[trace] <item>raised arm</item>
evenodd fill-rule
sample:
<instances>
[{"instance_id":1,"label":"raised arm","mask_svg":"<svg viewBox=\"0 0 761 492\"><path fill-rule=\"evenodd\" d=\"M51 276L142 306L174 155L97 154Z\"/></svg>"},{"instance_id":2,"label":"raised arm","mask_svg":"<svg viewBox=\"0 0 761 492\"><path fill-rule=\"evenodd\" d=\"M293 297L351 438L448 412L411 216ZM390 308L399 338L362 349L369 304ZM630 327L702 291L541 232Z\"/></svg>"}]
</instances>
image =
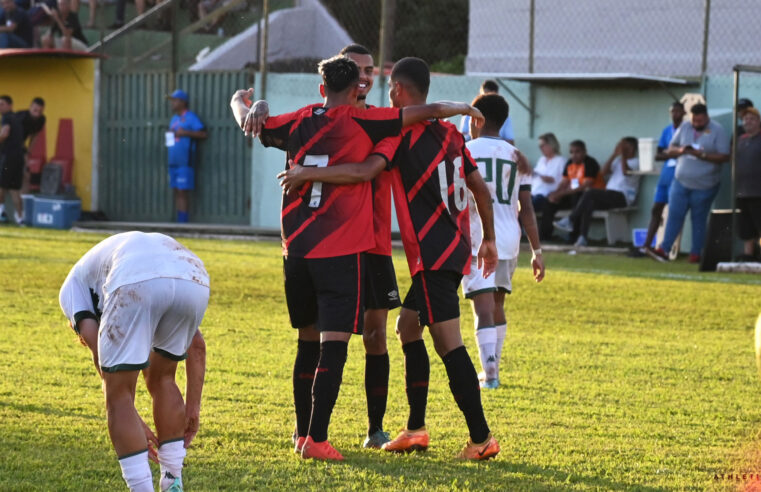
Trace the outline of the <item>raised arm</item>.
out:
<instances>
[{"instance_id":1,"label":"raised arm","mask_svg":"<svg viewBox=\"0 0 761 492\"><path fill-rule=\"evenodd\" d=\"M543 260L540 241L536 219L531 196L530 190L519 190L519 197L520 208L519 213L519 219L525 231L532 250L532 264L533 274L536 282L541 282L545 274L545 268Z\"/></svg>"},{"instance_id":2,"label":"raised arm","mask_svg":"<svg viewBox=\"0 0 761 492\"><path fill-rule=\"evenodd\" d=\"M200 413L202 392L205 378L206 358L206 345L202 334L199 329L193 338L190 346L187 351L186 368L186 399L185 422L184 445L187 449L194 438L198 431L200 422Z\"/></svg>"},{"instance_id":3,"label":"raised arm","mask_svg":"<svg viewBox=\"0 0 761 492\"><path fill-rule=\"evenodd\" d=\"M402 114L403 122L403 126L408 126L418 122L433 118L442 119L451 117L460 114L469 116L475 120L476 126L480 128L483 124L484 118L480 111L476 108L465 103L446 101L435 102L435 103L405 107Z\"/></svg>"},{"instance_id":4,"label":"raised arm","mask_svg":"<svg viewBox=\"0 0 761 492\"><path fill-rule=\"evenodd\" d=\"M286 194L298 189L308 182L322 182L336 184L349 184L367 181L371 180L386 168L387 162L385 158L377 154L371 154L366 160L360 163L351 163L324 167L304 166L289 161L289 168L276 176L281 179L280 183Z\"/></svg>"},{"instance_id":5,"label":"raised arm","mask_svg":"<svg viewBox=\"0 0 761 492\"><path fill-rule=\"evenodd\" d=\"M483 269L483 275L485 279L496 270L498 259L495 238L493 216L492 199L489 191L480 173L476 171L469 173L466 178L466 185L473 195L478 213L482 224L483 238L477 256L477 265Z\"/></svg>"}]
</instances>

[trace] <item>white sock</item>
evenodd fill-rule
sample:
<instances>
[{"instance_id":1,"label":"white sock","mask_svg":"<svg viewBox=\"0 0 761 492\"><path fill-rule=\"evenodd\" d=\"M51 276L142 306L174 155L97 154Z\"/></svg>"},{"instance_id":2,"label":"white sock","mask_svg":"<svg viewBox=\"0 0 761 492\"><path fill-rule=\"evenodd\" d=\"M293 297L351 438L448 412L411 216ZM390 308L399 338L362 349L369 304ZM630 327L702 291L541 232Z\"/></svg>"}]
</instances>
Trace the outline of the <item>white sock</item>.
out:
<instances>
[{"instance_id":1,"label":"white sock","mask_svg":"<svg viewBox=\"0 0 761 492\"><path fill-rule=\"evenodd\" d=\"M481 363L483 369L487 380L497 378L497 360L495 354L497 335L495 327L483 327L476 330L476 338L478 346Z\"/></svg>"},{"instance_id":2,"label":"white sock","mask_svg":"<svg viewBox=\"0 0 761 492\"><path fill-rule=\"evenodd\" d=\"M172 441L160 445L158 449L158 457L160 465L160 471L161 475L160 484L161 491L168 489L177 477L181 480L181 475L183 466L183 462L186 455L186 450L184 447L184 439Z\"/></svg>"},{"instance_id":3,"label":"white sock","mask_svg":"<svg viewBox=\"0 0 761 492\"><path fill-rule=\"evenodd\" d=\"M122 470L122 475L131 492L154 492L153 479L149 464L148 455L148 450L118 460Z\"/></svg>"},{"instance_id":4,"label":"white sock","mask_svg":"<svg viewBox=\"0 0 761 492\"><path fill-rule=\"evenodd\" d=\"M21 215L17 212L14 212L15 219L18 224L19 222L19 224L23 222L23 215Z\"/></svg>"},{"instance_id":5,"label":"white sock","mask_svg":"<svg viewBox=\"0 0 761 492\"><path fill-rule=\"evenodd\" d=\"M501 361L503 345L506 337L507 324L496 325L496 346L495 351L497 366L497 378L499 374L499 365Z\"/></svg>"}]
</instances>

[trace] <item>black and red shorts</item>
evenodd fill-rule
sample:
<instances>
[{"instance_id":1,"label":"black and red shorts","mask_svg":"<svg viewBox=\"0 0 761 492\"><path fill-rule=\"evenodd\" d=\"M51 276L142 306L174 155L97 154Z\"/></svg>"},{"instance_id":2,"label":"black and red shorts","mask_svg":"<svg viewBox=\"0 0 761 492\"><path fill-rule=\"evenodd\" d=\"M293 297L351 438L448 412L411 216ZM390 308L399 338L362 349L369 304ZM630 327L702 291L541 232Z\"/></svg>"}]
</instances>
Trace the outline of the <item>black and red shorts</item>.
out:
<instances>
[{"instance_id":1,"label":"black and red shorts","mask_svg":"<svg viewBox=\"0 0 761 492\"><path fill-rule=\"evenodd\" d=\"M400 307L401 305L392 257L390 256L366 253L365 290L365 309L394 309Z\"/></svg>"},{"instance_id":2,"label":"black and red shorts","mask_svg":"<svg viewBox=\"0 0 761 492\"><path fill-rule=\"evenodd\" d=\"M365 253L358 253L343 256L326 258L310 258L288 257L284 258L285 293L291 324L294 328L304 328L314 324L318 331L332 331L362 334L364 311L364 291Z\"/></svg>"},{"instance_id":3,"label":"black and red shorts","mask_svg":"<svg viewBox=\"0 0 761 492\"><path fill-rule=\"evenodd\" d=\"M443 322L460 316L458 290L463 274L448 270L434 271L423 270L412 277L412 285L401 306L418 312L419 321L422 326L430 326L435 323Z\"/></svg>"}]
</instances>

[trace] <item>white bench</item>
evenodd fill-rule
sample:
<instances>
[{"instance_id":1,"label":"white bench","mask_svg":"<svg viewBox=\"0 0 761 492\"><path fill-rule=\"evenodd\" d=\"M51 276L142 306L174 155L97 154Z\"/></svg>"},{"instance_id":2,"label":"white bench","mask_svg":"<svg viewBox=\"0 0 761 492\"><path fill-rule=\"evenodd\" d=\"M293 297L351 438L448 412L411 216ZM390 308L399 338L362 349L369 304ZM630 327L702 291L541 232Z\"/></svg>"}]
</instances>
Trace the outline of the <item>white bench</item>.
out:
<instances>
[{"instance_id":1,"label":"white bench","mask_svg":"<svg viewBox=\"0 0 761 492\"><path fill-rule=\"evenodd\" d=\"M603 219L605 222L605 226L608 244L612 245L618 242L631 242L631 230L629 227L628 218L629 214L636 212L637 207L626 207L607 210L608 211L599 210L593 211L592 219ZM556 214L556 220L562 218L566 217L570 214L571 210L558 210Z\"/></svg>"}]
</instances>

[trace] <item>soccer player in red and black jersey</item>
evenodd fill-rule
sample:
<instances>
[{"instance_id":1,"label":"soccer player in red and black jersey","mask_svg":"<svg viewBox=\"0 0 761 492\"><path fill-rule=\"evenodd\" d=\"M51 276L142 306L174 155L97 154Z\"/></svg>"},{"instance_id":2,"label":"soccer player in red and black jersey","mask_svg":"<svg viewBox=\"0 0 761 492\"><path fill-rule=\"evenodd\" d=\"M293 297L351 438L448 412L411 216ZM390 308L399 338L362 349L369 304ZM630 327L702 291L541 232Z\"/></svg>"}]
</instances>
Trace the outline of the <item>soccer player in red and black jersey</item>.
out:
<instances>
[{"instance_id":1,"label":"soccer player in red and black jersey","mask_svg":"<svg viewBox=\"0 0 761 492\"><path fill-rule=\"evenodd\" d=\"M470 270L470 236L466 186L473 193L485 233L477 257L486 277L494 271L497 261L490 194L456 127L446 122L434 120L422 122L405 129L402 138L393 143L397 148L390 166L393 173L394 198L413 285L403 303L397 327L405 355L406 383L410 414L406 428L397 438L382 447L389 451L406 451L428 448L429 437L424 424L430 366L422 335L423 327L428 325L437 351L446 367L452 392L469 428L470 439L458 457L466 459L488 459L499 453L499 445L491 434L483 413L477 373L463 343L459 327L459 300L457 292L462 275ZM394 108L424 103L430 82L429 69L423 60L406 57L397 63L392 71L389 94ZM352 183L371 179L387 165L380 157L372 155L363 163L326 169L313 169L296 166L281 174L286 190L300 186L306 179L337 183Z\"/></svg>"},{"instance_id":2,"label":"soccer player in red and black jersey","mask_svg":"<svg viewBox=\"0 0 761 492\"><path fill-rule=\"evenodd\" d=\"M294 397L297 419L297 448L304 458L342 460L342 456L327 442L327 430L330 416L338 394L350 335L362 333L365 252L375 247L371 186L367 181L351 185L309 183L284 195L281 219L284 255L285 291L292 326L299 329L299 342L294 371ZM391 155L373 149L386 137L398 136L402 127L433 117L445 117L456 114L471 114L474 118L483 119L479 112L465 103L439 103L400 109L385 108L359 109L355 107L358 90L359 72L356 64L347 58L339 56L322 62L319 67L323 80L320 90L326 100L324 106L312 105L292 113L268 118L259 136L264 144L286 150L291 161L308 166L329 167L363 160L372 152L380 152L381 159L390 160ZM247 106L243 101L246 91L239 91L230 103L238 122L244 129Z\"/></svg>"}]
</instances>

